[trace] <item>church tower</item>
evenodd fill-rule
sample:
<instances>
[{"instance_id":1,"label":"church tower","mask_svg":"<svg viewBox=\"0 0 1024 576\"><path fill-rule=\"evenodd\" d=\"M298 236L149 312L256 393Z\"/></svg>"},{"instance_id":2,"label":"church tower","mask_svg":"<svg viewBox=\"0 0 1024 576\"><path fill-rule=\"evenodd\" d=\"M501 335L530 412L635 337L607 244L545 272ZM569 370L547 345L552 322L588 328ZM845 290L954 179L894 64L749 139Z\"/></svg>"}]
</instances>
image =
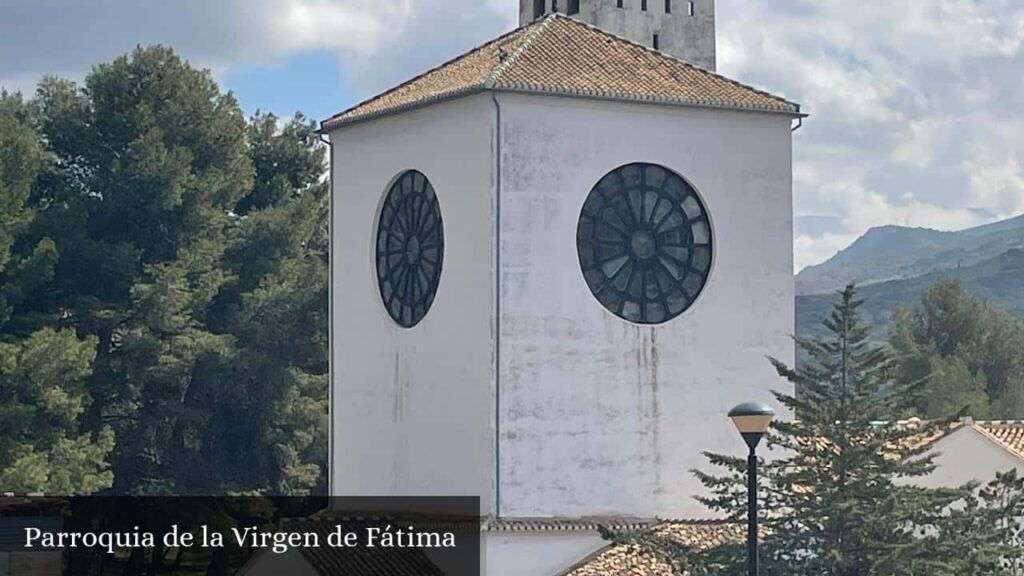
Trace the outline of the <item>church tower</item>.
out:
<instances>
[{"instance_id":1,"label":"church tower","mask_svg":"<svg viewBox=\"0 0 1024 576\"><path fill-rule=\"evenodd\" d=\"M715 0L520 0L520 25L526 25L553 12L562 13L642 45L654 48L712 71L716 69L715 14Z\"/></svg>"},{"instance_id":2,"label":"church tower","mask_svg":"<svg viewBox=\"0 0 1024 576\"><path fill-rule=\"evenodd\" d=\"M657 519L706 520L709 512L693 497L704 490L690 470L708 466L702 451L744 455L745 449L726 413L746 400L771 401L770 389L786 389L766 356L793 363L794 302L792 210L792 126L803 115L798 104L707 71L714 63L713 30L686 36L713 21L712 0L694 1L694 17L681 0L622 0L558 1L556 13L546 0L547 15L533 21L533 3L525 4L527 24L325 120L320 127L331 143L331 494L338 496L478 495L482 514L483 575L490 576L550 576L561 574L605 546L598 526L626 528ZM693 66L639 41L648 31L659 38L702 66Z\"/></svg>"}]
</instances>

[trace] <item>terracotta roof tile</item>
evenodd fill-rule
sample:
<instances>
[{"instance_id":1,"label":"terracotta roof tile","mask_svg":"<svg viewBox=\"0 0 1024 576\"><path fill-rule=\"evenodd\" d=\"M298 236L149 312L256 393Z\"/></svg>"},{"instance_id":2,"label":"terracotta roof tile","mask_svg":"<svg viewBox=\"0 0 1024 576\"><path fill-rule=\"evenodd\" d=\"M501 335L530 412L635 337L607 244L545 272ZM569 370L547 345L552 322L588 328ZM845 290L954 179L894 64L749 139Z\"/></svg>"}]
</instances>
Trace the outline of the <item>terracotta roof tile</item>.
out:
<instances>
[{"instance_id":1,"label":"terracotta roof tile","mask_svg":"<svg viewBox=\"0 0 1024 576\"><path fill-rule=\"evenodd\" d=\"M1024 458L1024 421L978 421L974 423L974 427L1001 446L1020 458Z\"/></svg>"},{"instance_id":2,"label":"terracotta roof tile","mask_svg":"<svg viewBox=\"0 0 1024 576\"><path fill-rule=\"evenodd\" d=\"M770 112L801 116L799 105L724 77L666 54L634 43L563 15L557 13L498 38L390 90L361 103L324 121L324 130L474 92L486 90L555 94L598 98Z\"/></svg>"},{"instance_id":3,"label":"terracotta roof tile","mask_svg":"<svg viewBox=\"0 0 1024 576\"><path fill-rule=\"evenodd\" d=\"M504 518L496 519L492 518L485 521L482 526L482 530L488 532L597 532L602 528L618 531L630 531L639 530L653 526L658 523L653 520L628 518L596 518L574 519L548 518L518 518L514 519Z\"/></svg>"},{"instance_id":4,"label":"terracotta roof tile","mask_svg":"<svg viewBox=\"0 0 1024 576\"><path fill-rule=\"evenodd\" d=\"M620 545L611 546L597 553L563 574L567 576L674 576L670 566L649 554L645 554L637 545ZM746 536L746 527L742 524L724 521L671 521L660 524L657 529L662 535L667 536L689 547L697 549L707 549L726 544L743 542Z\"/></svg>"}]
</instances>

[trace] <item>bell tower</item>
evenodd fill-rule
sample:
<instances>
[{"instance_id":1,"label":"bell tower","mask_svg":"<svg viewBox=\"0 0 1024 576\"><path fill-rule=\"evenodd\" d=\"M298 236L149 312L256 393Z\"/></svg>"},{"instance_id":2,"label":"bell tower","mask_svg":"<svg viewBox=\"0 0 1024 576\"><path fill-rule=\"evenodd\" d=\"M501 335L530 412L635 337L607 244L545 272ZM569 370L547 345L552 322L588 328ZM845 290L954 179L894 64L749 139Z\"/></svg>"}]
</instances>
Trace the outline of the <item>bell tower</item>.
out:
<instances>
[{"instance_id":1,"label":"bell tower","mask_svg":"<svg viewBox=\"0 0 1024 576\"><path fill-rule=\"evenodd\" d=\"M656 49L711 71L716 70L715 7L714 0L520 0L520 25L525 25L552 12L560 12L639 44Z\"/></svg>"},{"instance_id":2,"label":"bell tower","mask_svg":"<svg viewBox=\"0 0 1024 576\"><path fill-rule=\"evenodd\" d=\"M670 41L713 64L713 24L704 35L670 35L713 22L712 0L695 0L693 17L683 0L566 0L542 0L535 7L548 15L323 122L332 153L331 370L331 494L339 496L477 496L480 502L483 573L487 576L549 576L572 573L568 568L606 546L599 529L667 519L700 519L712 513L693 497L707 493L690 470L707 466L702 451L741 455L745 449L726 413L741 401L770 399L770 389L785 386L765 356L793 363L792 122L803 117L799 105L740 84L602 30L593 23L638 41L651 30ZM533 0L520 5L532 22Z\"/></svg>"}]
</instances>

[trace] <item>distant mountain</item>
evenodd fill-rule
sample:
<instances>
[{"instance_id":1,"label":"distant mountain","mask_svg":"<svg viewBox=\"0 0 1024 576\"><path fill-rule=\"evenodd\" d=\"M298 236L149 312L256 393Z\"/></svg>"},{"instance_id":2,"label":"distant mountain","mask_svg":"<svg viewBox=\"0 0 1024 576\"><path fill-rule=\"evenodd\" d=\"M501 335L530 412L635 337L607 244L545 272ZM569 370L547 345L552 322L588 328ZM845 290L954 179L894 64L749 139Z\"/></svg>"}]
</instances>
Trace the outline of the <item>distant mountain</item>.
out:
<instances>
[{"instance_id":1,"label":"distant mountain","mask_svg":"<svg viewBox=\"0 0 1024 576\"><path fill-rule=\"evenodd\" d=\"M943 232L929 229L888 226L871 229L847 248L823 264L805 269L797 277L797 333L805 336L820 333L820 323L835 298L835 292L853 280L860 286L860 296L867 300L861 310L864 320L872 325L875 337L880 340L886 338L892 315L899 305L913 306L919 301L921 294L942 278L960 278L970 294L1003 306L1016 316L1024 317L1024 215L1014 218L957 232Z\"/></svg>"},{"instance_id":2,"label":"distant mountain","mask_svg":"<svg viewBox=\"0 0 1024 576\"><path fill-rule=\"evenodd\" d=\"M998 256L971 266L957 269L942 269L910 279L889 281L864 286L859 289L859 297L866 300L861 310L862 318L872 326L874 335L878 340L886 340L893 313L899 305L914 306L920 299L921 295L939 279L948 278L960 279L970 295L1001 305L1018 317L1024 317L1024 249L1011 249ZM820 324L822 319L828 313L835 298L835 294L827 293L797 296L797 333L804 336L822 333Z\"/></svg>"},{"instance_id":3,"label":"distant mountain","mask_svg":"<svg viewBox=\"0 0 1024 576\"><path fill-rule=\"evenodd\" d=\"M954 270L973 266L1016 248L1024 248L1024 215L1010 219L957 232L946 232L923 228L911 228L896 226L884 226L871 229L847 248L822 264L805 268L796 277L798 295L816 294L836 291L852 281L864 286L882 282L911 279L941 270Z\"/></svg>"}]
</instances>

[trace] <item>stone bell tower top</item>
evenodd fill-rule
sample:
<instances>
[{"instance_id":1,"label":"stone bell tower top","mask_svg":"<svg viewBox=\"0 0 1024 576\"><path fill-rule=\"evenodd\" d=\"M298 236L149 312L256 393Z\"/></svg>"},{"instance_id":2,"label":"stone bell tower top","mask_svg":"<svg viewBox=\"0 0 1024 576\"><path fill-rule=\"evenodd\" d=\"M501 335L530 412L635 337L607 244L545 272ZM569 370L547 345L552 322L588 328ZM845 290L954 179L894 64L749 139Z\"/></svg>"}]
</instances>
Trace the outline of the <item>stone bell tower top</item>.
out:
<instances>
[{"instance_id":1,"label":"stone bell tower top","mask_svg":"<svg viewBox=\"0 0 1024 576\"><path fill-rule=\"evenodd\" d=\"M716 70L715 9L714 0L520 0L520 24L525 25L552 12L560 12L642 45L654 48L712 71Z\"/></svg>"}]
</instances>

